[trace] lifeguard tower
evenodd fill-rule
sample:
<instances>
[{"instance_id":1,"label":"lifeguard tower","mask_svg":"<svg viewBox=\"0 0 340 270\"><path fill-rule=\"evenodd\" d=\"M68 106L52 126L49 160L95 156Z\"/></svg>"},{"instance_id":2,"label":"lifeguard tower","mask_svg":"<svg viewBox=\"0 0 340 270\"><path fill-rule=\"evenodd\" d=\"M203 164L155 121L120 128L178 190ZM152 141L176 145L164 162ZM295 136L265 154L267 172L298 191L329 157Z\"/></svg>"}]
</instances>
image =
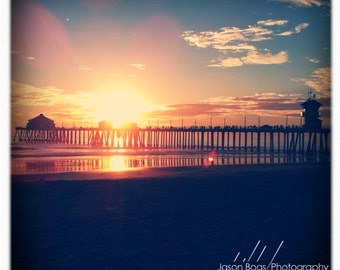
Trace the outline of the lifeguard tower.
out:
<instances>
[{"instance_id":1,"label":"lifeguard tower","mask_svg":"<svg viewBox=\"0 0 340 270\"><path fill-rule=\"evenodd\" d=\"M314 130L321 129L322 122L323 121L318 118L322 115L319 111L320 106L322 106L322 104L316 101L315 98L315 94L313 94L311 90L309 90L308 95L308 100L301 104L304 110L301 112L301 116L304 117L304 125L303 127L310 130Z\"/></svg>"}]
</instances>

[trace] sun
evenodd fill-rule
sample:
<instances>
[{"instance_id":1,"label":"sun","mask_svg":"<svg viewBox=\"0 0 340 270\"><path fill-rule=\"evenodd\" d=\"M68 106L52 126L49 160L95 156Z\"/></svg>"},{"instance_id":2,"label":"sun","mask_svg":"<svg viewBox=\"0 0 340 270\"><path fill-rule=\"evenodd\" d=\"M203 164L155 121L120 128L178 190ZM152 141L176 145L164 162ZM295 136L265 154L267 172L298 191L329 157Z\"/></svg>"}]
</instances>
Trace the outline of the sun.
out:
<instances>
[{"instance_id":1,"label":"sun","mask_svg":"<svg viewBox=\"0 0 340 270\"><path fill-rule=\"evenodd\" d=\"M113 126L119 128L125 123L130 122L134 122L138 124L138 122L142 113L153 110L153 106L134 93L127 91L120 90L118 91L109 91L103 94L96 96L95 107L96 110L95 115L95 119L99 122L103 120L107 120L111 122Z\"/></svg>"}]
</instances>

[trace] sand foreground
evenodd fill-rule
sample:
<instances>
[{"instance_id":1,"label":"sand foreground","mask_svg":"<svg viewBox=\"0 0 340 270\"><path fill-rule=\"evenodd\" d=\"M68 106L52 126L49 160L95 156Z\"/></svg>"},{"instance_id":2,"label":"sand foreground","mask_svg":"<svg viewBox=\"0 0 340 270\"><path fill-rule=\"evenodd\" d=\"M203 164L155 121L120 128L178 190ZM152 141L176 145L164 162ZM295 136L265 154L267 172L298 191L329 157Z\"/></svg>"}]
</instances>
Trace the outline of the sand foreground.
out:
<instances>
[{"instance_id":1,"label":"sand foreground","mask_svg":"<svg viewBox=\"0 0 340 270\"><path fill-rule=\"evenodd\" d=\"M283 243L274 261L283 264L330 264L330 164L310 165L306 164L282 165L246 165L157 169L121 172L83 173L68 173L44 175L22 175L12 176L12 227L12 269L211 269L215 270L224 265L246 265L241 261L249 256L257 243L259 247L255 250L250 263L267 266L279 245ZM259 255L265 245L265 251L258 262ZM239 258L233 262L239 252Z\"/></svg>"}]
</instances>

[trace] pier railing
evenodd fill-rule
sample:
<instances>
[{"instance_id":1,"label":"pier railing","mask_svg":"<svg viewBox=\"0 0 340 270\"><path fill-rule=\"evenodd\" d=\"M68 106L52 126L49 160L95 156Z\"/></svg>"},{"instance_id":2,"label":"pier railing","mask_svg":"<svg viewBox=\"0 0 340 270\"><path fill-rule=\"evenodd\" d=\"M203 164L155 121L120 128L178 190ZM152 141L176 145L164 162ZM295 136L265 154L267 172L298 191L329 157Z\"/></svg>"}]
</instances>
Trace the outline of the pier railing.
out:
<instances>
[{"instance_id":1,"label":"pier railing","mask_svg":"<svg viewBox=\"0 0 340 270\"><path fill-rule=\"evenodd\" d=\"M27 129L22 127L16 127L15 134L13 137L13 142L66 144L75 145L85 145L97 147L132 148L187 149L216 149L236 151L265 152L290 152L294 153L298 152L303 153L329 153L330 149L330 129L325 129L309 130L302 127L265 127L180 127L182 128L175 127L120 129L78 128L57 128L46 130Z\"/></svg>"}]
</instances>

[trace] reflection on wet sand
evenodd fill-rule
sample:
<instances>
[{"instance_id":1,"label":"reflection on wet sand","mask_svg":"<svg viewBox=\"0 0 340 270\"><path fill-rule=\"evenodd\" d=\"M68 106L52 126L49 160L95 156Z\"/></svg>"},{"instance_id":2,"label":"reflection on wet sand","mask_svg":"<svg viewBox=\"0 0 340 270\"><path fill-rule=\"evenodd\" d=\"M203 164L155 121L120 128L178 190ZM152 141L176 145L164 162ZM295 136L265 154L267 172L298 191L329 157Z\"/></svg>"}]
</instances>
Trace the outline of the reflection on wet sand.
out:
<instances>
[{"instance_id":1,"label":"reflection on wet sand","mask_svg":"<svg viewBox=\"0 0 340 270\"><path fill-rule=\"evenodd\" d=\"M49 173L89 171L121 171L135 169L149 168L172 167L199 166L206 166L208 162L211 165L263 164L305 163L314 162L323 162L322 156L290 155L268 154L246 154L244 155L214 156L213 161L209 161L207 157L202 155L180 156L182 155L164 156L132 156L120 155L108 156L74 157L44 158L27 159L23 158L14 159L11 164L12 174L30 174Z\"/></svg>"}]
</instances>

